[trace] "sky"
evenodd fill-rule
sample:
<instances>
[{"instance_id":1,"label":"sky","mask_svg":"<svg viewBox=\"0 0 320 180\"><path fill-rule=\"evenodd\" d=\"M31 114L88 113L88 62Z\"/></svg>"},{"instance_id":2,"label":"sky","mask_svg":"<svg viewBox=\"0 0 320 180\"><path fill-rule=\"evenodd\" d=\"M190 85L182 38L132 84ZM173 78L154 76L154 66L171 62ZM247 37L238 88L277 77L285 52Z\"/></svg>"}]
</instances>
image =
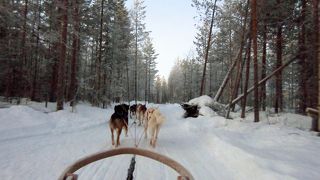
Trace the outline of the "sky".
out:
<instances>
[{"instance_id":1,"label":"sky","mask_svg":"<svg viewBox=\"0 0 320 180\"><path fill-rule=\"evenodd\" d=\"M196 32L194 16L196 16L196 9L191 6L191 0L145 0L146 12L146 17L145 21L146 25L146 30L151 32L151 36L156 51L159 55L157 59L157 68L159 71L158 75L163 76L167 79L173 66L175 62L178 57L183 58L187 56L193 47L193 42ZM127 6L130 10L133 6L133 0L127 0Z\"/></svg>"}]
</instances>

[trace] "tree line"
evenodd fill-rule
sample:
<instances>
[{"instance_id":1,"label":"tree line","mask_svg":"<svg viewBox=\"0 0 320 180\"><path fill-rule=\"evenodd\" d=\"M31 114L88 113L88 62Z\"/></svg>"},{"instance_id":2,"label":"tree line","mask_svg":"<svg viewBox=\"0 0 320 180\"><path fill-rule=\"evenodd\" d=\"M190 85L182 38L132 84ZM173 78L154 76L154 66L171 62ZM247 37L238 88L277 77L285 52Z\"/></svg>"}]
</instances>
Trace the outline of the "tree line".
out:
<instances>
[{"instance_id":1,"label":"tree line","mask_svg":"<svg viewBox=\"0 0 320 180\"><path fill-rule=\"evenodd\" d=\"M304 114L307 107L316 108L319 89L317 81L318 74L319 12L319 0L213 0L192 0L192 6L198 11L197 20L197 33L194 39L194 50L189 52L188 56L177 59L167 80L157 75L156 62L157 55L150 34L146 29L144 20L146 15L144 0L135 0L133 7L130 11L126 8L124 0L2 0L0 4L0 60L0 95L7 97L29 97L33 100L57 102L57 109L61 109L65 101L87 101L96 106L105 106L112 101L124 101L139 100L159 103L187 101L204 94L210 95L216 100L228 105L230 111L236 103L242 106L242 117L245 116L246 107L250 106L254 108L257 122L259 110L272 109L276 112L291 110Z\"/></svg>"},{"instance_id":2,"label":"tree line","mask_svg":"<svg viewBox=\"0 0 320 180\"><path fill-rule=\"evenodd\" d=\"M208 94L233 109L236 101L243 107L243 118L246 106L253 106L256 114L255 121L259 121L258 110L273 109L275 113L287 110L292 110L304 114L307 107L317 108L319 87L317 82L318 71L319 17L319 0L249 0L226 0L222 2L213 0L193 0L192 6L196 8L198 12L197 34L194 41L195 51L190 53L187 57L178 59L168 79L170 99L174 101L185 101L203 94ZM253 94L245 93L253 90Z\"/></svg>"},{"instance_id":3,"label":"tree line","mask_svg":"<svg viewBox=\"0 0 320 180\"><path fill-rule=\"evenodd\" d=\"M87 101L96 106L104 107L112 101L127 101L136 99L148 101L156 101L155 86L157 69L156 64L157 53L154 48L150 32L145 29L145 6L143 0L135 0L131 11L126 8L125 0L2 0L0 4L0 80L0 95L7 97L27 97L34 101L44 101L57 102L57 110L63 109L64 102L71 101L71 106L74 101Z\"/></svg>"}]
</instances>

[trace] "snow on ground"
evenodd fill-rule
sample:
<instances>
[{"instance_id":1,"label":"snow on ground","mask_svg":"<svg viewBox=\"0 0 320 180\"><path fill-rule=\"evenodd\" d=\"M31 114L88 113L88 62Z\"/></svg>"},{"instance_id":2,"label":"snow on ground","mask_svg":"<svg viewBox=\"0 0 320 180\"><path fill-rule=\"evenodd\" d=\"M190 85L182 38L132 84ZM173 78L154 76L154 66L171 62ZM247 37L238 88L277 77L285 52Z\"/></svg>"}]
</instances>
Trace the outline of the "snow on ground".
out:
<instances>
[{"instance_id":1,"label":"snow on ground","mask_svg":"<svg viewBox=\"0 0 320 180\"><path fill-rule=\"evenodd\" d=\"M216 115L182 119L183 109L177 104L168 104L164 105L151 105L160 109L167 119L160 132L157 147L154 149L149 146L149 141L142 138L139 147L154 151L168 156L184 165L193 175L197 179L282 179L320 179L320 162L318 158L320 151L320 138L307 130L311 121L308 117L286 113L276 117L263 112L261 116L263 121L259 123L252 123L252 113L245 119L237 118L237 114L232 114L235 120L228 120ZM79 104L75 113L71 112L70 108L57 112L53 111L54 107L52 103L48 108L43 108L44 104L31 102L28 106L15 106L0 109L0 179L11 180L19 179L46 180L57 179L64 169L73 162L87 155L112 148L109 129L106 123L113 112L113 108L103 109L92 107L86 104ZM80 180L87 179L125 179L132 155L120 155L93 163L77 171ZM162 164L146 158L137 156L135 175L137 180L152 179L176 179L177 174L173 170ZM130 127L129 138L122 134L121 141L121 147L132 147L134 143L134 127ZM137 137L143 132L141 127L137 127Z\"/></svg>"}]
</instances>

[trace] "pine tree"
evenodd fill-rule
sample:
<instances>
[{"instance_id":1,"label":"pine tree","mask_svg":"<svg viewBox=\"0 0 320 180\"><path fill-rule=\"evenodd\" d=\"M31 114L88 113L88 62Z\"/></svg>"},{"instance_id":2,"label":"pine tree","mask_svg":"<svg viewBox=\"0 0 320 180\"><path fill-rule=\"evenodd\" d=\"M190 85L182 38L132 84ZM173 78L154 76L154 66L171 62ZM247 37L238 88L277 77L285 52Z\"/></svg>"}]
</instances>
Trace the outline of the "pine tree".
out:
<instances>
[{"instance_id":1,"label":"pine tree","mask_svg":"<svg viewBox=\"0 0 320 180\"><path fill-rule=\"evenodd\" d=\"M57 110L61 110L63 109L64 97L64 88L65 86L64 81L65 75L64 77L65 72L65 68L66 50L67 38L68 12L68 0L63 0L61 6L61 17L60 19L62 20L60 34L61 32L60 39L60 49L59 66L59 70L57 88Z\"/></svg>"},{"instance_id":2,"label":"pine tree","mask_svg":"<svg viewBox=\"0 0 320 180\"><path fill-rule=\"evenodd\" d=\"M254 70L254 86L256 86L254 89L254 122L259 122L259 101L258 83L258 65L257 58L258 54L257 49L257 26L258 22L257 17L257 4L256 0L251 0L251 8L252 26L252 34L253 50L254 58L253 56Z\"/></svg>"},{"instance_id":3,"label":"pine tree","mask_svg":"<svg viewBox=\"0 0 320 180\"><path fill-rule=\"evenodd\" d=\"M73 38L72 42L72 46L71 71L71 77L69 91L69 95L68 100L71 101L70 105L73 106L77 94L77 74L78 70L77 70L79 54L79 35L80 31L79 13L79 0L74 0L72 1L73 11L73 32L72 38Z\"/></svg>"},{"instance_id":4,"label":"pine tree","mask_svg":"<svg viewBox=\"0 0 320 180\"><path fill-rule=\"evenodd\" d=\"M134 51L135 66L134 81L134 91L135 103L137 103L138 95L138 85L139 81L138 76L138 63L139 59L138 58L138 54L140 43L143 39L145 35L145 25L144 21L145 17L145 10L144 1L142 0L135 0L134 3L134 7L131 13L132 23L134 31L133 34L135 40Z\"/></svg>"},{"instance_id":5,"label":"pine tree","mask_svg":"<svg viewBox=\"0 0 320 180\"><path fill-rule=\"evenodd\" d=\"M299 101L298 112L304 114L305 114L305 110L307 107L307 83L306 85L307 79L307 75L306 71L307 69L305 59L305 49L306 51L305 44L305 24L306 2L305 0L301 0L301 12L299 24L300 25L299 40L299 72L300 70L301 77L299 81Z\"/></svg>"},{"instance_id":6,"label":"pine tree","mask_svg":"<svg viewBox=\"0 0 320 180\"><path fill-rule=\"evenodd\" d=\"M150 91L152 83L151 80L152 78L153 80L156 72L155 68L156 64L156 59L158 54L156 54L155 50L152 43L151 38L148 36L147 36L144 42L142 51L144 55L144 59L145 69L144 68L145 76L145 81L144 79L145 84L144 86L145 92L144 96L145 102L150 101Z\"/></svg>"}]
</instances>

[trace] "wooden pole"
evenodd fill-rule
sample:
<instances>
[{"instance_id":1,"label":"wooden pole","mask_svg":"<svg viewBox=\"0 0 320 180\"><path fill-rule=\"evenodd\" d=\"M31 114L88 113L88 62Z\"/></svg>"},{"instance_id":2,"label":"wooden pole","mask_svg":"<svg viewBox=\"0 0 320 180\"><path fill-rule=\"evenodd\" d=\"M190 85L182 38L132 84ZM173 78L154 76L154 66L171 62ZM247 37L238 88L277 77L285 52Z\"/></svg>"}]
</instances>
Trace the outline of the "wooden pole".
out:
<instances>
[{"instance_id":1,"label":"wooden pole","mask_svg":"<svg viewBox=\"0 0 320 180\"><path fill-rule=\"evenodd\" d=\"M261 85L268 80L273 76L280 71L284 70L283 69L294 61L298 59L298 58L297 54L296 56L289 60L281 66L275 70L269 75L265 77L265 78L258 82L258 84L253 86L246 91L247 94L253 91L256 86L260 86ZM240 94L237 98L232 101L231 105L235 104L236 103L244 97L244 93L242 94Z\"/></svg>"}]
</instances>

